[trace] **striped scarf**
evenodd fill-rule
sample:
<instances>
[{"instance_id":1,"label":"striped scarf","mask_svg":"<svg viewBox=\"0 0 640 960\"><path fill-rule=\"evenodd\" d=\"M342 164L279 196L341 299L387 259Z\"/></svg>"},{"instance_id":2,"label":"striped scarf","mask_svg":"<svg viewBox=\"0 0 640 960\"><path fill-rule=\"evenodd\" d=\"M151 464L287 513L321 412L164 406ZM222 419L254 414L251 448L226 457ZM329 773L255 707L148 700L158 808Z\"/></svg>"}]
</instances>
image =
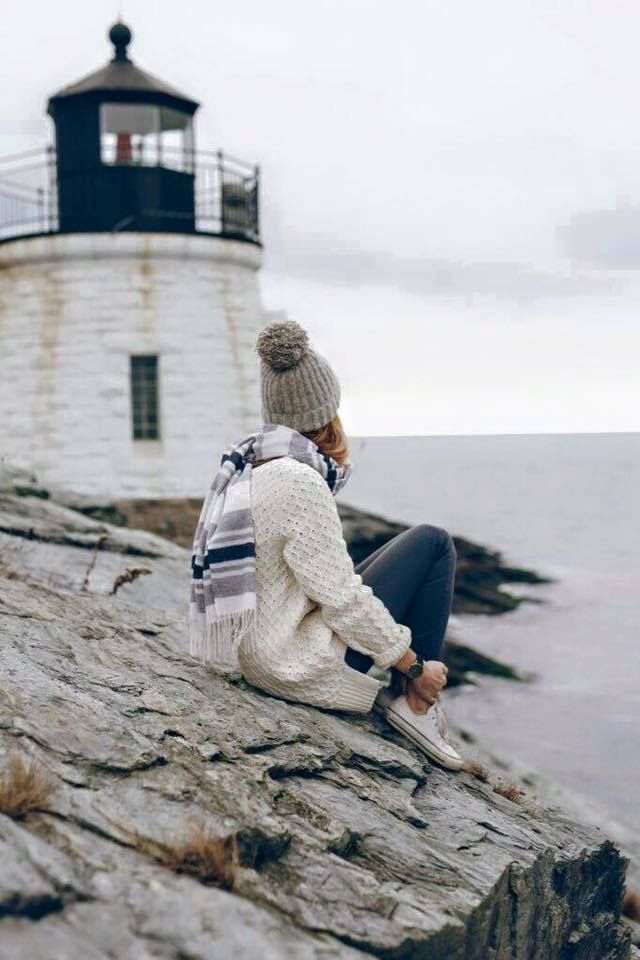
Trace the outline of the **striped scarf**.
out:
<instances>
[{"instance_id":1,"label":"striped scarf","mask_svg":"<svg viewBox=\"0 0 640 960\"><path fill-rule=\"evenodd\" d=\"M320 451L317 445L297 431L283 425L263 423L260 432L226 448L203 504L193 540L189 616L190 644L191 654L216 667L238 668L237 650L240 640L248 633L256 633L256 572L254 532L251 511L251 475L253 461L288 456L308 464L322 474L334 496L344 485L353 471L350 463L340 464Z\"/></svg>"}]
</instances>

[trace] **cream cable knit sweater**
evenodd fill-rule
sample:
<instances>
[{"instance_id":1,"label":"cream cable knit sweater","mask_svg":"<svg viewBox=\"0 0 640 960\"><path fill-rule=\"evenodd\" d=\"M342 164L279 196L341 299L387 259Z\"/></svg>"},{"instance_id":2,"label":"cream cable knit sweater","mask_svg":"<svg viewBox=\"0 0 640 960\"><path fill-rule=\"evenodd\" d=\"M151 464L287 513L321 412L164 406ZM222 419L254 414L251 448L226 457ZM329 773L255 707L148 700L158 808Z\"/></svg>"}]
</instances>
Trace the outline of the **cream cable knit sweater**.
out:
<instances>
[{"instance_id":1,"label":"cream cable knit sweater","mask_svg":"<svg viewBox=\"0 0 640 960\"><path fill-rule=\"evenodd\" d=\"M397 623L382 602L356 572L346 546L335 500L323 477L310 466L287 456L260 465L252 471L251 494L256 552L256 578L257 628L255 641L246 636L240 643L238 653L241 670L248 682L278 697L324 707L361 713L369 711L380 687L379 681L348 666L344 660L346 645L370 655L378 666L385 669L398 660L410 646L411 634L409 627Z\"/></svg>"}]
</instances>

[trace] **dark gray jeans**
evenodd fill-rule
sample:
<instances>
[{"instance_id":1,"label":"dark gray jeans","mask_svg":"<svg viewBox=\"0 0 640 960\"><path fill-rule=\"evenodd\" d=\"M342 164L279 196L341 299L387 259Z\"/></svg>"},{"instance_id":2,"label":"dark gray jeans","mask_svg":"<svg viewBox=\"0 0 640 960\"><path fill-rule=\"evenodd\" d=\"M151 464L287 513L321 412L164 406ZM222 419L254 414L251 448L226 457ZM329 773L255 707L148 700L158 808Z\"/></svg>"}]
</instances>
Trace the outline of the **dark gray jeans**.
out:
<instances>
[{"instance_id":1,"label":"dark gray jeans","mask_svg":"<svg viewBox=\"0 0 640 960\"><path fill-rule=\"evenodd\" d=\"M418 524L402 532L383 545L354 567L362 579L383 602L396 621L410 627L412 635L411 647L421 658L440 660L447 624L451 611L456 563L456 551L451 537L444 529L426 524ZM349 647L344 658L350 666L362 672L367 672L373 664L371 657Z\"/></svg>"}]
</instances>

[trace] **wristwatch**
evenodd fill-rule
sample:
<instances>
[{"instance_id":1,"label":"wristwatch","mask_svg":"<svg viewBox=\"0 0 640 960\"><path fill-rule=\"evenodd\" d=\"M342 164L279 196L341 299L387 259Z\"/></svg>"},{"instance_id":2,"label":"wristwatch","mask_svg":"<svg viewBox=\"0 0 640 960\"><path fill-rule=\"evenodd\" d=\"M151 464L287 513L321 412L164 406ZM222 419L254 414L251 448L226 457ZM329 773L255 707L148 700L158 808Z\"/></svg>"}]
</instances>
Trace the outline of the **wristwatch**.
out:
<instances>
[{"instance_id":1,"label":"wristwatch","mask_svg":"<svg viewBox=\"0 0 640 960\"><path fill-rule=\"evenodd\" d=\"M406 672L406 677L409 679L415 679L423 673L424 669L424 662L421 657L417 657L416 661L412 664Z\"/></svg>"}]
</instances>

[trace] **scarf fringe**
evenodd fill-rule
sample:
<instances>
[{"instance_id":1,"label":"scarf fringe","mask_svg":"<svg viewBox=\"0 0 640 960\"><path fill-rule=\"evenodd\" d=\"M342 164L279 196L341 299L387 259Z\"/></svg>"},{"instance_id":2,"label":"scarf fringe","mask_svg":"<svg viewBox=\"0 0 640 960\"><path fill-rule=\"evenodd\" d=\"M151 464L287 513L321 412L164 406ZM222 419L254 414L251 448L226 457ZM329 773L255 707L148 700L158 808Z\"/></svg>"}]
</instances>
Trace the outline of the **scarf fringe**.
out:
<instances>
[{"instance_id":1,"label":"scarf fringe","mask_svg":"<svg viewBox=\"0 0 640 960\"><path fill-rule=\"evenodd\" d=\"M238 650L239 643L245 636L252 634L255 640L256 622L256 611L254 607L244 610L227 614L211 620L201 613L192 613L190 619L190 653L204 664L218 668L226 668L239 669Z\"/></svg>"}]
</instances>

